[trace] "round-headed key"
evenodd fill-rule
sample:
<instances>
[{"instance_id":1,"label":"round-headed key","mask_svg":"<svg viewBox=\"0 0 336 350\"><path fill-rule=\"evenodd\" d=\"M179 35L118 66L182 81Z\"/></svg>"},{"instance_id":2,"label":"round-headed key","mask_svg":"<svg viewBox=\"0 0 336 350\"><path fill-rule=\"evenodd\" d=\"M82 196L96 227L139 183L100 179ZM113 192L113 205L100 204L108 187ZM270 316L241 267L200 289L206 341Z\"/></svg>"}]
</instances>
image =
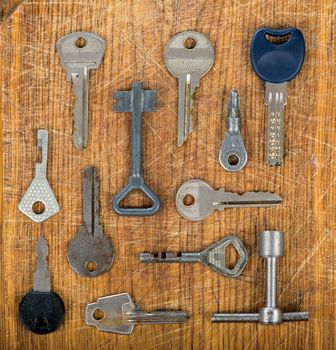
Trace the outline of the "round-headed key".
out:
<instances>
[{"instance_id":1,"label":"round-headed key","mask_svg":"<svg viewBox=\"0 0 336 350\"><path fill-rule=\"evenodd\" d=\"M99 223L99 202L98 198L99 192L99 186L98 179L95 168L91 166L87 166L83 172L83 224L74 238L70 241L68 252L68 260L70 265L75 272L85 277L96 277L107 271L112 265L114 258L114 250L108 237L104 235L102 227Z\"/></svg>"},{"instance_id":2,"label":"round-headed key","mask_svg":"<svg viewBox=\"0 0 336 350\"><path fill-rule=\"evenodd\" d=\"M227 192L223 189L215 190L203 180L195 179L185 182L179 189L176 196L176 206L179 213L187 219L194 221L200 221L209 217L215 209L216 210L222 211L227 208L258 207L274 207L279 205L282 201L281 197L274 193L266 192L246 192L242 194Z\"/></svg>"},{"instance_id":3,"label":"round-headed key","mask_svg":"<svg viewBox=\"0 0 336 350\"><path fill-rule=\"evenodd\" d=\"M34 274L34 283L33 290L27 293L20 302L19 309L19 316L21 321L26 328L31 331L38 334L46 334L54 331L63 323L65 312L64 303L58 294L52 291L50 287L50 275L48 269L46 260L48 253L48 248L47 241L41 237L37 240L36 247L36 254L38 258L36 270Z\"/></svg>"},{"instance_id":4,"label":"round-headed key","mask_svg":"<svg viewBox=\"0 0 336 350\"><path fill-rule=\"evenodd\" d=\"M296 28L290 28L281 30L277 30L266 28L260 28L254 35L251 45L251 60L253 68L259 77L266 82L266 87L265 102L268 107L268 122L266 152L266 161L270 166L281 165L283 154L283 136L284 114L284 107L287 102L287 82L293 79L299 72L304 62L305 50L305 44L302 32Z\"/></svg>"},{"instance_id":5,"label":"round-headed key","mask_svg":"<svg viewBox=\"0 0 336 350\"><path fill-rule=\"evenodd\" d=\"M207 37L200 33L195 31L185 31L174 36L169 42L166 48L164 56L167 69L174 76L178 79L179 83L178 112L178 146L182 145L192 131L192 124L191 115L194 90L199 86L199 81L211 68L214 62L214 49L211 43Z\"/></svg>"}]
</instances>

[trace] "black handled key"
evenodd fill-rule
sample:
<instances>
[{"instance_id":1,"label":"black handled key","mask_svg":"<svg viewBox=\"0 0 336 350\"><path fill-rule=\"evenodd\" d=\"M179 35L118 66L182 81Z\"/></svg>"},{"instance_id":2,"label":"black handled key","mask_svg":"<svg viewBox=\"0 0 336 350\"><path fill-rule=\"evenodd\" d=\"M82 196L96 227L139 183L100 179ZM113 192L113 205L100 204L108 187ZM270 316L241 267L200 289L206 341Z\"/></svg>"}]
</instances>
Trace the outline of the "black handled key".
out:
<instances>
[{"instance_id":1,"label":"black handled key","mask_svg":"<svg viewBox=\"0 0 336 350\"><path fill-rule=\"evenodd\" d=\"M283 136L284 114L284 107L287 102L287 83L295 77L299 72L303 64L305 53L305 44L302 32L296 28L290 28L282 30L277 30L266 28L261 28L255 32L251 45L251 60L254 70L261 79L266 82L266 87L265 102L268 107L268 122L267 133L266 160L268 164L272 166L281 165L283 157ZM271 43L266 36L290 38L286 42L277 44Z\"/></svg>"},{"instance_id":2,"label":"black handled key","mask_svg":"<svg viewBox=\"0 0 336 350\"><path fill-rule=\"evenodd\" d=\"M36 270L34 274L34 284L33 291L28 292L21 301L19 307L19 316L21 321L26 328L31 331L38 334L46 334L54 331L63 323L65 312L64 303L58 294L50 290L50 276L47 265L46 259L48 255L48 248L47 241L41 237L37 240L36 247L36 254L38 258Z\"/></svg>"}]
</instances>

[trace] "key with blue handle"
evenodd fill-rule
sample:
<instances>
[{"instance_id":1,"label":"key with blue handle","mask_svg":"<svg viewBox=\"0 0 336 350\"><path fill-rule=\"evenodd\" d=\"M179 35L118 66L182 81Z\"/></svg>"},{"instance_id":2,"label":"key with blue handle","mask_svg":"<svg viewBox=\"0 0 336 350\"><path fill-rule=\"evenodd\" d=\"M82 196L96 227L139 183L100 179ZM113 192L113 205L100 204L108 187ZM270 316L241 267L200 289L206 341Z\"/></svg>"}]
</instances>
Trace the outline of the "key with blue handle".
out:
<instances>
[{"instance_id":1,"label":"key with blue handle","mask_svg":"<svg viewBox=\"0 0 336 350\"><path fill-rule=\"evenodd\" d=\"M251 45L251 62L253 67L259 78L266 82L265 102L268 107L268 123L267 132L266 161L269 165L274 166L281 165L283 158L283 137L284 115L284 107L287 102L287 83L294 78L299 72L303 64L305 53L305 44L302 32L296 28L290 28L281 30L277 30L266 28L261 28L256 31L253 37ZM280 39L288 36L290 38L285 42L277 44L269 41L266 35Z\"/></svg>"}]
</instances>

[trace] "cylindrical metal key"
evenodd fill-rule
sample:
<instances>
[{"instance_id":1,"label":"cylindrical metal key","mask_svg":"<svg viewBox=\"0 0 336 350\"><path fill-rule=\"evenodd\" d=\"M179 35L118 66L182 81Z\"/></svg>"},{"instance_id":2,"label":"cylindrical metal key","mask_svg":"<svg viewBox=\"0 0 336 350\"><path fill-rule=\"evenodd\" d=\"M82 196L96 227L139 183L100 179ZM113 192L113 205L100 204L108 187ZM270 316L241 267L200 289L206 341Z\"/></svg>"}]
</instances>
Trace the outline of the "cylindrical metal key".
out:
<instances>
[{"instance_id":1,"label":"cylindrical metal key","mask_svg":"<svg viewBox=\"0 0 336 350\"><path fill-rule=\"evenodd\" d=\"M276 262L279 257L283 256L284 244L284 235L282 231L264 231L259 234L259 253L266 261L266 277L265 300L265 306L259 310L259 313L217 313L213 314L212 319L213 322L259 322L263 324L270 325L278 324L284 321L293 321L308 320L309 316L308 312L299 312L283 313L281 309L277 306L276 297Z\"/></svg>"}]
</instances>

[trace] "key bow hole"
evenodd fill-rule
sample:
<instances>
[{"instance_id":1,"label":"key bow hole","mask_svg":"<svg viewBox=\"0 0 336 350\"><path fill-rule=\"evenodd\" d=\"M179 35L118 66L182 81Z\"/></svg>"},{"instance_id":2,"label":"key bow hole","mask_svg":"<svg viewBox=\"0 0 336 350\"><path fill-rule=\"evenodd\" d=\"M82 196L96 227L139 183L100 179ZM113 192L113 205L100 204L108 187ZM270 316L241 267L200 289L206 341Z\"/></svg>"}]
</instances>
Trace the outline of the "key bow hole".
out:
<instances>
[{"instance_id":1,"label":"key bow hole","mask_svg":"<svg viewBox=\"0 0 336 350\"><path fill-rule=\"evenodd\" d=\"M281 45L286 43L291 40L292 34L290 33L283 35L279 36L275 36L267 33L265 35L265 39L270 43L274 45Z\"/></svg>"}]
</instances>

